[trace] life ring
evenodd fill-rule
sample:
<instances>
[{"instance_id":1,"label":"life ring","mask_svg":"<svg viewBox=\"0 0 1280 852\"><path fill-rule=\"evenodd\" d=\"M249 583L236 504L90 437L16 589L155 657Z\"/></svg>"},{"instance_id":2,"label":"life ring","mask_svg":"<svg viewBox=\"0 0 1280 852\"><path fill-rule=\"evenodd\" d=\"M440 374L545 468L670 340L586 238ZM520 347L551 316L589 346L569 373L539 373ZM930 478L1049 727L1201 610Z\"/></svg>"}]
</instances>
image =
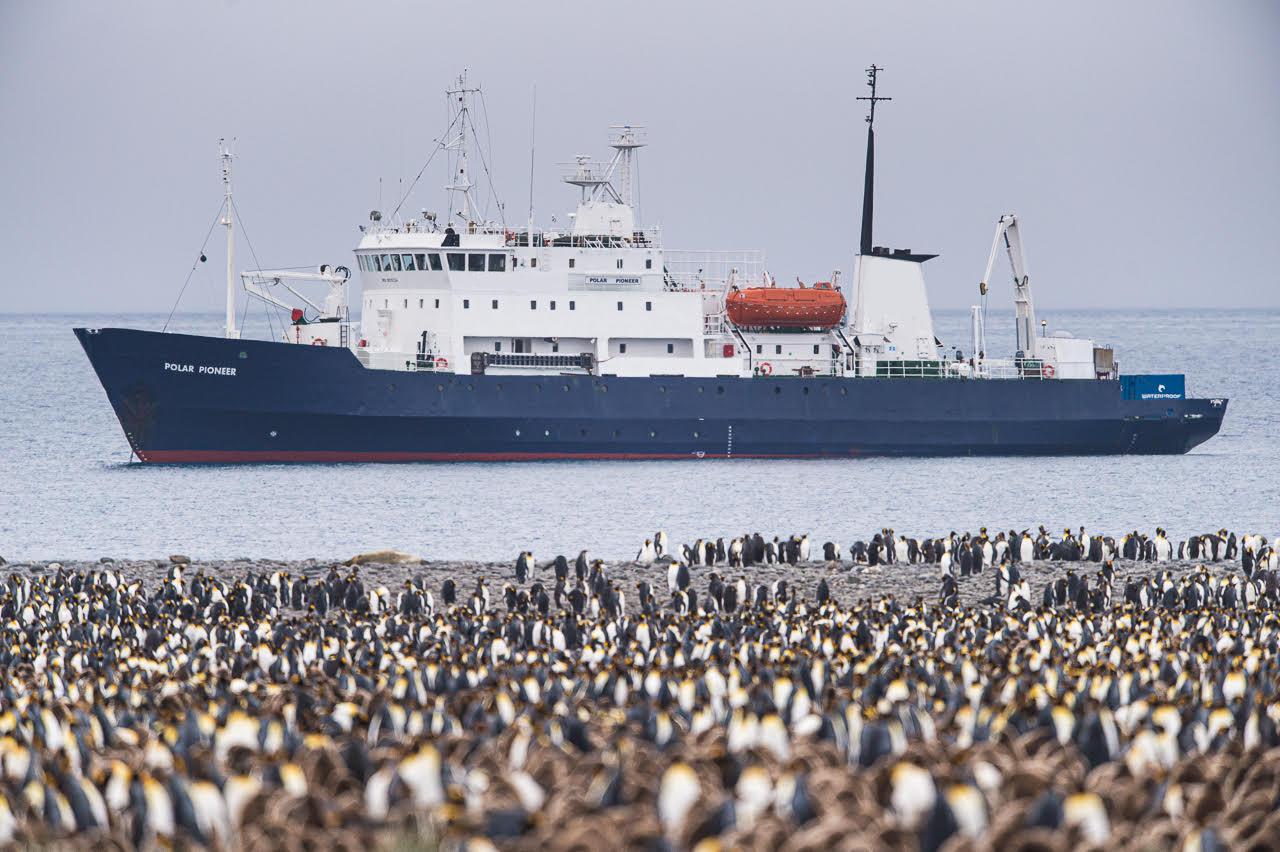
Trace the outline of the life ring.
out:
<instances>
[{"instance_id":1,"label":"life ring","mask_svg":"<svg viewBox=\"0 0 1280 852\"><path fill-rule=\"evenodd\" d=\"M762 362L759 366L760 374L767 376L772 374L773 370L772 365L768 362Z\"/></svg>"},{"instance_id":2,"label":"life ring","mask_svg":"<svg viewBox=\"0 0 1280 852\"><path fill-rule=\"evenodd\" d=\"M437 357L434 363L436 369L447 369L449 365L448 359L444 357Z\"/></svg>"},{"instance_id":3,"label":"life ring","mask_svg":"<svg viewBox=\"0 0 1280 852\"><path fill-rule=\"evenodd\" d=\"M316 346L327 346L327 341L323 338L315 338L311 341L311 345Z\"/></svg>"},{"instance_id":4,"label":"life ring","mask_svg":"<svg viewBox=\"0 0 1280 852\"><path fill-rule=\"evenodd\" d=\"M1055 377L1056 371L1053 365L1049 364L1044 364L1042 367L1042 376L1047 379L1051 379Z\"/></svg>"}]
</instances>

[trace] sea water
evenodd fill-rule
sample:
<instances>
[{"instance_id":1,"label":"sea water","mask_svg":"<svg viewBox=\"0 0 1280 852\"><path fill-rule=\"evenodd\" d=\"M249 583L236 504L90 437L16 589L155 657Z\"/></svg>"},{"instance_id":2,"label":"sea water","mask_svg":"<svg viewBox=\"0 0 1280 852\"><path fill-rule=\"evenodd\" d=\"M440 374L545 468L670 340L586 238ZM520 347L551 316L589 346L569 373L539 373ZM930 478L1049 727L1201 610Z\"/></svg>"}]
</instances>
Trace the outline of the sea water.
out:
<instances>
[{"instance_id":1,"label":"sea water","mask_svg":"<svg viewBox=\"0 0 1280 852\"><path fill-rule=\"evenodd\" d=\"M585 548L604 558L627 558L660 527L678 542L759 531L768 536L807 532L815 543L865 539L884 526L919 537L957 530L1079 527L1114 534L1163 526L1178 537L1223 528L1280 535L1280 333L1280 311L1046 311L1052 326L1114 346L1123 373L1186 373L1188 394L1231 399L1221 433L1186 456L1170 456L684 461L195 466L149 466L131 462L129 447L92 369L70 330L75 326L161 328L163 315L7 315L0 319L0 556L9 559L152 557L181 552L197 558L271 557L342 558L368 549L400 548L431 558L505 560L528 548L540 559ZM968 311L935 313L938 335L952 347L970 348ZM1012 319L1001 314L990 317L988 348L993 354L1012 351ZM219 335L220 316L178 315L169 330ZM266 322L250 335L265 338Z\"/></svg>"}]
</instances>

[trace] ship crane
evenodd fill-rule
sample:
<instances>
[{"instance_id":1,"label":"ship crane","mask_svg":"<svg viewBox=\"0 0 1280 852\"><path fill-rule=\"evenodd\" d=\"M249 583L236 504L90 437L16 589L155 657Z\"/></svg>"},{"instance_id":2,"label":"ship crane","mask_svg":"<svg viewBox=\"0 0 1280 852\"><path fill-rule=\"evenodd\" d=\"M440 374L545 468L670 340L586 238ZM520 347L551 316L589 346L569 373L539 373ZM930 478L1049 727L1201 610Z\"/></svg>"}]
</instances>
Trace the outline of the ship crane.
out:
<instances>
[{"instance_id":1,"label":"ship crane","mask_svg":"<svg viewBox=\"0 0 1280 852\"><path fill-rule=\"evenodd\" d=\"M347 299L347 283L350 276L350 270L344 266L331 267L327 264L320 266L316 272L307 272L296 270L255 270L241 273L243 288L249 295L276 307L293 312L296 323L301 314L296 303L271 293L270 288L281 287L303 304L317 313L314 322L326 323L335 322L339 324L339 344L345 346L349 336L349 321ZM301 291L292 281L298 284L320 282L327 284L329 288L321 305Z\"/></svg>"},{"instance_id":2,"label":"ship crane","mask_svg":"<svg viewBox=\"0 0 1280 852\"><path fill-rule=\"evenodd\" d=\"M979 290L985 301L997 254L1002 243L1009 258L1014 286L1015 322L1018 358L1036 358L1035 314L1030 284L1020 235L1018 217L1012 213L1002 215L998 221L984 276L981 280Z\"/></svg>"}]
</instances>

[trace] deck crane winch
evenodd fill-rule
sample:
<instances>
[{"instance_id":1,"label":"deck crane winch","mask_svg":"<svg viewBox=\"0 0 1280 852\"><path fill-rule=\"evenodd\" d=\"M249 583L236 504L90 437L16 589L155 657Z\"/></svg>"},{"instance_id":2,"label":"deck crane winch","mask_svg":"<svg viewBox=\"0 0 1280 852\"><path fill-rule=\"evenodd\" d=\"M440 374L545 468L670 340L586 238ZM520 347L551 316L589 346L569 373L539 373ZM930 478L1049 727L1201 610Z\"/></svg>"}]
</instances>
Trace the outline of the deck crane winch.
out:
<instances>
[{"instance_id":1,"label":"deck crane winch","mask_svg":"<svg viewBox=\"0 0 1280 852\"><path fill-rule=\"evenodd\" d=\"M1002 242L1010 262L1014 287L1016 343L1017 357L1030 359L1036 357L1035 314L1030 285L1019 229L1018 217L1010 212L999 217L985 272L978 288L985 301L997 254Z\"/></svg>"}]
</instances>

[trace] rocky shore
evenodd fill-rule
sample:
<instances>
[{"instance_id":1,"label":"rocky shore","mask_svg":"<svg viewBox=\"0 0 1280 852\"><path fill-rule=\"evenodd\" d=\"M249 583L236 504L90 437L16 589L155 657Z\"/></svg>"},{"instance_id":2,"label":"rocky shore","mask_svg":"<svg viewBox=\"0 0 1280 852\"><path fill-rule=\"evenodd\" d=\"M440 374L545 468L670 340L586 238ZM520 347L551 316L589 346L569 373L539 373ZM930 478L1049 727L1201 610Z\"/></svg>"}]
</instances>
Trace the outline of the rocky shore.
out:
<instances>
[{"instance_id":1,"label":"rocky shore","mask_svg":"<svg viewBox=\"0 0 1280 852\"><path fill-rule=\"evenodd\" d=\"M691 579L700 589L712 571L728 582L743 576L751 586L783 580L803 598L812 601L818 583L825 578L834 600L846 605L891 595L904 604L921 598L927 603L936 602L943 572L934 564L851 565L847 560L837 564L813 560L795 565L778 563L733 568L722 565L691 567ZM508 583L517 585L513 560L506 563L453 560L413 560L405 562L368 562L354 566L367 587L382 585L394 594L409 578L437 592L446 579L452 579L461 592L468 592L481 578L496 592ZM283 571L295 577L322 578L334 567L347 574L351 569L352 557L331 560L243 559L191 561L184 555L172 554L190 573L199 572L226 582ZM110 566L129 581L141 581L148 590L157 587L175 563L167 556L151 559L116 559L109 557L95 561L61 561L15 562L0 567L0 572L19 572L35 576L59 570L85 572ZM648 582L660 600L665 600L666 568L662 565L646 565L625 561L604 561L606 572L625 592L634 593L637 583ZM1044 585L1072 571L1082 575L1097 572L1102 566L1089 562L1035 561L1018 566L1033 593L1032 604L1037 604ZM1205 562L1177 559L1158 564L1116 559L1113 564L1117 589L1129 580L1152 575L1155 570L1168 570L1176 578ZM960 605L979 605L990 600L995 593L995 571L989 568L958 581ZM551 562L539 560L540 567L530 579L550 588L555 583ZM571 565L575 555L566 555Z\"/></svg>"}]
</instances>

